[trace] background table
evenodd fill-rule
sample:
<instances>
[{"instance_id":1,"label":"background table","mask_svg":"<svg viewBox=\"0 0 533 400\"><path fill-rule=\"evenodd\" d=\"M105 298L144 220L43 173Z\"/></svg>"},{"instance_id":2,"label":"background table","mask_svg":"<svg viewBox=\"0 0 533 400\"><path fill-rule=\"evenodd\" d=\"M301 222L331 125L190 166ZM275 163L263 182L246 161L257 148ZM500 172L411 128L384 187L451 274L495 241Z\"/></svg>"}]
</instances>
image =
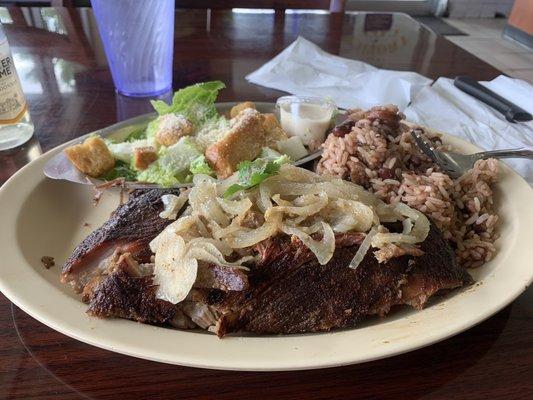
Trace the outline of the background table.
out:
<instances>
[{"instance_id":1,"label":"background table","mask_svg":"<svg viewBox=\"0 0 533 400\"><path fill-rule=\"evenodd\" d=\"M124 356L86 345L54 331L28 316L0 294L0 399L7 399L183 399L238 399L242 398L311 399L325 398L436 399L533 399L533 290L529 289L511 305L483 323L455 337L429 347L400 356L364 364L323 370L275 373L248 373L204 370L160 364ZM204 80L221 79L229 87L221 93L221 101L240 100L272 101L283 93L246 83L244 76L278 53L301 34L329 52L365 61L382 68L416 71L432 78L467 74L479 80L495 78L499 71L426 29L405 15L375 14L272 13L188 10L176 12L174 68L174 89ZM36 128L36 138L21 148L0 153L0 182L4 181L25 163L58 144L115 122L150 110L147 100L128 99L116 95L90 9L54 8L0 8L0 18L5 25Z\"/></svg>"}]
</instances>

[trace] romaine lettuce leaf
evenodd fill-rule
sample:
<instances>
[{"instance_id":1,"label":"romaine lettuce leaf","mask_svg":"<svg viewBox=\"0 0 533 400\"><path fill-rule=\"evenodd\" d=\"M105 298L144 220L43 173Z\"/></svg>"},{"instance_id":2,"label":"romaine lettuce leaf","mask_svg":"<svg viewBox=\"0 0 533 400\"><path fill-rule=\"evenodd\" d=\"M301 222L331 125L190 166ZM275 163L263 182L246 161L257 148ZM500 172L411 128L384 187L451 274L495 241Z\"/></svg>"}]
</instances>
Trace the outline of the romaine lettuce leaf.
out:
<instances>
[{"instance_id":1,"label":"romaine lettuce leaf","mask_svg":"<svg viewBox=\"0 0 533 400\"><path fill-rule=\"evenodd\" d=\"M131 163L133 157L134 149L140 147L155 146L153 139L139 139L141 140L129 141L122 142L116 143L106 142L107 147L115 159L122 161L125 163Z\"/></svg>"},{"instance_id":2,"label":"romaine lettuce leaf","mask_svg":"<svg viewBox=\"0 0 533 400\"><path fill-rule=\"evenodd\" d=\"M178 113L183 115L192 122L196 128L213 118L218 118L218 114L214 104L217 98L219 91L225 87L224 83L220 81L212 81L197 84L181 89L174 93L173 99L170 105L161 100L151 101L152 107L161 115L172 113Z\"/></svg>"},{"instance_id":3,"label":"romaine lettuce leaf","mask_svg":"<svg viewBox=\"0 0 533 400\"><path fill-rule=\"evenodd\" d=\"M122 177L126 179L126 181L133 181L137 180L137 173L131 168L129 164L119 160L117 160L113 169L112 169L101 176L99 178L104 180L109 181Z\"/></svg>"},{"instance_id":4,"label":"romaine lettuce leaf","mask_svg":"<svg viewBox=\"0 0 533 400\"><path fill-rule=\"evenodd\" d=\"M139 181L156 183L166 187L185 182L190 180L190 176L189 168L192 161L203 154L191 137L182 137L177 143L169 147L161 147L159 151L159 158L146 169L140 172L137 177Z\"/></svg>"},{"instance_id":5,"label":"romaine lettuce leaf","mask_svg":"<svg viewBox=\"0 0 533 400\"><path fill-rule=\"evenodd\" d=\"M197 174L214 175L214 171L213 170L209 165L204 155L201 155L192 161L189 168L191 173L193 174Z\"/></svg>"},{"instance_id":6,"label":"romaine lettuce leaf","mask_svg":"<svg viewBox=\"0 0 533 400\"><path fill-rule=\"evenodd\" d=\"M126 137L124 141L127 142L131 142L143 139L146 139L146 128L140 128L133 131Z\"/></svg>"},{"instance_id":7,"label":"romaine lettuce leaf","mask_svg":"<svg viewBox=\"0 0 533 400\"><path fill-rule=\"evenodd\" d=\"M213 118L210 120L205 122L197 131L195 135L196 139L196 143L205 149L220 140L226 135L230 128L230 122L223 116L217 118Z\"/></svg>"},{"instance_id":8,"label":"romaine lettuce leaf","mask_svg":"<svg viewBox=\"0 0 533 400\"><path fill-rule=\"evenodd\" d=\"M290 163L290 158L286 154L274 160L270 160L266 158L259 158L253 161L243 161L237 166L238 172L238 183L232 185L225 191L224 196L226 198L231 196L238 191L251 188L259 184L269 177L278 173L281 166L286 163Z\"/></svg>"},{"instance_id":9,"label":"romaine lettuce leaf","mask_svg":"<svg viewBox=\"0 0 533 400\"><path fill-rule=\"evenodd\" d=\"M277 141L277 147L280 152L287 155L294 161L296 161L310 154L303 144L301 137L297 136L292 136L285 140Z\"/></svg>"},{"instance_id":10,"label":"romaine lettuce leaf","mask_svg":"<svg viewBox=\"0 0 533 400\"><path fill-rule=\"evenodd\" d=\"M146 128L146 138L155 140L155 137L157 132L159 120L157 118L148 123L148 124Z\"/></svg>"},{"instance_id":11,"label":"romaine lettuce leaf","mask_svg":"<svg viewBox=\"0 0 533 400\"><path fill-rule=\"evenodd\" d=\"M146 169L140 172L137 176L137 180L140 182L146 182L159 184L163 187L169 187L181 183L188 182L187 175L183 173L174 174L174 172L170 170L164 168L156 162L154 162Z\"/></svg>"}]
</instances>

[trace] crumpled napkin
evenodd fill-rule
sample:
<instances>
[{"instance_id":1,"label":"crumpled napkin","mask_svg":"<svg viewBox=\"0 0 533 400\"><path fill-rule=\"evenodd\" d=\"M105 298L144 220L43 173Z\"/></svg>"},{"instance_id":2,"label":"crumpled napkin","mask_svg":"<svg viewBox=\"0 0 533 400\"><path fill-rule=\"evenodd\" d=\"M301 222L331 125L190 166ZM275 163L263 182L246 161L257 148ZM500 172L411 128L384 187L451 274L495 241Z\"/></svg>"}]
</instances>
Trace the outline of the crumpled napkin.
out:
<instances>
[{"instance_id":1,"label":"crumpled napkin","mask_svg":"<svg viewBox=\"0 0 533 400\"><path fill-rule=\"evenodd\" d=\"M318 46L302 37L298 37L295 41L278 55L245 78L252 83L288 92L295 95L306 96L331 97L340 108L369 108L373 106L387 104L395 104L402 110L407 106L416 93L426 86L431 84L431 80L415 72L396 71L379 69L369 64L332 55L322 50Z\"/></svg>"},{"instance_id":2,"label":"crumpled napkin","mask_svg":"<svg viewBox=\"0 0 533 400\"><path fill-rule=\"evenodd\" d=\"M517 148L528 148L533 150L533 121L525 123L509 123L504 116L489 106L453 86L453 80L446 78L439 78L433 85L423 88L414 98L411 105L405 109L406 119L437 130L460 137L486 150ZM488 82L480 82L486 87L529 112L533 114L533 85L521 80L507 77L502 75ZM527 180L529 184L533 186L533 160L525 159L504 159L511 166Z\"/></svg>"},{"instance_id":3,"label":"crumpled napkin","mask_svg":"<svg viewBox=\"0 0 533 400\"><path fill-rule=\"evenodd\" d=\"M406 114L407 119L446 133L458 136L487 150L524 147L533 149L533 122L511 124L498 112L471 96L454 87L452 79L440 78L431 86L431 80L417 73L400 71L382 70L363 62L344 58L327 53L311 42L299 36L295 41L278 55L260 68L246 77L248 81L260 85L285 91L295 95L329 97L341 108L369 108L376 105L395 104ZM521 80L500 76L491 81L481 83L510 101L533 113L533 85ZM522 159L506 159L505 161L521 174L533 186L533 161Z\"/></svg>"}]
</instances>

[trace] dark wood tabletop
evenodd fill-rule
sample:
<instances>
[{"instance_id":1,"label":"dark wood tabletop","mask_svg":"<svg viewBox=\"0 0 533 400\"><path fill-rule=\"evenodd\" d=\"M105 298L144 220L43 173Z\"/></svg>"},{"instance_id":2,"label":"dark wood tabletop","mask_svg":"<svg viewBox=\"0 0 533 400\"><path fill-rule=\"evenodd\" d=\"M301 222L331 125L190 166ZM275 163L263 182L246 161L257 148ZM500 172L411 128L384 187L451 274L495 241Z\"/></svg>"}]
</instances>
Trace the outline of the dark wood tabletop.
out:
<instances>
[{"instance_id":1,"label":"dark wood tabletop","mask_svg":"<svg viewBox=\"0 0 533 400\"><path fill-rule=\"evenodd\" d=\"M359 365L310 371L267 373L213 371L161 364L117 354L84 344L59 333L29 317L0 294L0 399L246 399L250 398L303 399L350 398L373 399L533 399L533 291L531 287L512 304L484 322L448 340L407 354ZM273 12L238 13L227 10L183 10L176 12L173 85L175 89L197 82L215 79L223 80L228 88L221 93L221 101L242 100L271 101L283 93L247 83L244 77L281 51L301 34L333 54L364 61L381 68L416 71L431 78L466 74L480 80L495 78L500 72L402 14L345 14ZM35 125L35 137L23 147L0 153L0 183L42 152L71 139L135 115L150 111L149 101L121 97L116 94L91 10L67 8L10 8L0 10Z\"/></svg>"}]
</instances>

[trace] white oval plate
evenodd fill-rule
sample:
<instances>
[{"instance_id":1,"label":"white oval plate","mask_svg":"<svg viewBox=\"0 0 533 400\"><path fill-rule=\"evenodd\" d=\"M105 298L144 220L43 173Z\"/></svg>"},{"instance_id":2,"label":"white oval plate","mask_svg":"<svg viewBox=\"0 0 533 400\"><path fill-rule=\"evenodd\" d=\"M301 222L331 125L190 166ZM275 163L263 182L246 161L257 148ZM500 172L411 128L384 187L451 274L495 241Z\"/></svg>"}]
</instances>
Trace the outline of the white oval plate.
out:
<instances>
[{"instance_id":1,"label":"white oval plate","mask_svg":"<svg viewBox=\"0 0 533 400\"><path fill-rule=\"evenodd\" d=\"M373 319L354 329L316 334L278 336L236 336L219 339L214 335L202 332L173 330L119 319L102 320L85 315L86 305L66 286L59 283L60 265L83 238L106 220L119 201L117 192L106 194L97 208L92 207L92 189L87 186L44 178L43 167L48 160L77 139L52 150L23 168L0 189L0 252L3 260L0 272L0 290L15 304L33 317L56 330L81 341L116 352L156 361L205 368L264 371L308 369L337 366L374 360L410 351L439 341L463 331L486 319L513 301L531 282L533 275L533 247L531 243L531 228L533 224L533 191L525 181L502 163L501 180L495 194L502 222L497 246L499 250L495 259L481 268L471 271L477 283L472 287L456 291L433 301L430 306L421 311L406 309L397 310L384 319ZM465 153L478 151L477 147L447 135L444 140ZM48 270L40 264L42 255L54 256L58 265Z\"/></svg>"}]
</instances>

